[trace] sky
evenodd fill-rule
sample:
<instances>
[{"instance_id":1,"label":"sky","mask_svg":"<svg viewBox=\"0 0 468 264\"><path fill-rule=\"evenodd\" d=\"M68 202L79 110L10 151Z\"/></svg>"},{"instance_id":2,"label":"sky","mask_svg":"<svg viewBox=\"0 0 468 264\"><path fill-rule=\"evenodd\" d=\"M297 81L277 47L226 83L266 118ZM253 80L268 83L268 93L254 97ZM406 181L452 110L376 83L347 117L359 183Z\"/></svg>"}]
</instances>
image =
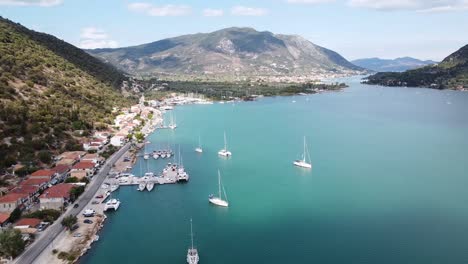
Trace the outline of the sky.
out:
<instances>
[{"instance_id":1,"label":"sky","mask_svg":"<svg viewBox=\"0 0 468 264\"><path fill-rule=\"evenodd\" d=\"M268 31L279 34L295 34L300 35L316 44L336 51L349 60L372 57L389 58L408 56L439 61L468 43L468 0L219 0L213 1L187 0L40 0L0 0L0 15L35 30L48 33L82 48L122 47L142 44L180 35L214 31L227 27L251 27L261 31Z\"/></svg>"}]
</instances>

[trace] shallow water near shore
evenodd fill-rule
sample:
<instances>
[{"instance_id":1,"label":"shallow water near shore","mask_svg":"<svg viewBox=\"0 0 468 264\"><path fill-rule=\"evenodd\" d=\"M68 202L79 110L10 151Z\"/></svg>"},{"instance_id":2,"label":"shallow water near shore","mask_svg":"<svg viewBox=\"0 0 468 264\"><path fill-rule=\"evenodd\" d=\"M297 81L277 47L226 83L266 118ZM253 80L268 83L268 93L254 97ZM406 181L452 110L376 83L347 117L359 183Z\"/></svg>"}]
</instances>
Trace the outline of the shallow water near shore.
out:
<instances>
[{"instance_id":1,"label":"shallow water near shore","mask_svg":"<svg viewBox=\"0 0 468 264\"><path fill-rule=\"evenodd\" d=\"M355 78L345 91L304 96L265 98L258 101L231 104L193 105L178 107L175 111L178 127L175 131L159 130L149 136L148 151L169 146L177 152L180 145L183 163L190 176L190 183L158 186L151 192L138 192L135 186L121 188L113 195L123 201L119 210L109 214L99 239L82 259L80 263L186 263L186 255L190 240L189 218L193 218L195 242L200 254L200 263L413 263L468 263L468 154L468 93L425 89L389 88L361 85ZM230 203L230 208L213 207L208 202L208 195L217 191L217 169L220 169ZM304 134L307 138L314 169L306 170L294 167L291 162L301 155ZM138 176L147 169L159 173L169 160L150 159L148 165L140 158L132 171ZM227 134L229 150L234 154L230 159L219 158L216 152L223 147L223 131ZM203 155L193 151L198 143L198 135L202 140Z\"/></svg>"}]
</instances>

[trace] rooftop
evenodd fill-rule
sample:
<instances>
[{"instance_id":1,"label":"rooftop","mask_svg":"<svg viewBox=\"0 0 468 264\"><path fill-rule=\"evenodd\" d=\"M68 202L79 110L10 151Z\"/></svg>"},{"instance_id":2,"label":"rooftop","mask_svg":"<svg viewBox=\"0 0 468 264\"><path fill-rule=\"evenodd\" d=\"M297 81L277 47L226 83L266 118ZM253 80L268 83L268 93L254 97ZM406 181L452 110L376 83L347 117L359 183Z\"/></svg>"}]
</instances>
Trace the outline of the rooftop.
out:
<instances>
[{"instance_id":1,"label":"rooftop","mask_svg":"<svg viewBox=\"0 0 468 264\"><path fill-rule=\"evenodd\" d=\"M20 193L9 193L1 197L0 198L0 203L10 203L18 201L20 199L28 197L28 194Z\"/></svg>"},{"instance_id":2,"label":"rooftop","mask_svg":"<svg viewBox=\"0 0 468 264\"><path fill-rule=\"evenodd\" d=\"M31 177L39 177L43 176L52 177L55 173L55 171L48 169L43 169L39 170L31 174Z\"/></svg>"},{"instance_id":3,"label":"rooftop","mask_svg":"<svg viewBox=\"0 0 468 264\"><path fill-rule=\"evenodd\" d=\"M9 219L10 215L9 213L0 213L0 225L4 223Z\"/></svg>"},{"instance_id":4,"label":"rooftop","mask_svg":"<svg viewBox=\"0 0 468 264\"><path fill-rule=\"evenodd\" d=\"M45 191L44 192L40 197L41 198L69 198L70 194L70 190L75 186L72 184L63 183L51 187Z\"/></svg>"},{"instance_id":5,"label":"rooftop","mask_svg":"<svg viewBox=\"0 0 468 264\"><path fill-rule=\"evenodd\" d=\"M62 174L68 171L70 168L69 166L62 164L60 164L50 169L52 170L59 174Z\"/></svg>"},{"instance_id":6,"label":"rooftop","mask_svg":"<svg viewBox=\"0 0 468 264\"><path fill-rule=\"evenodd\" d=\"M32 194L36 193L39 189L39 187L34 185L19 185L19 186L13 189L12 189L10 193L25 194L26 196L30 196Z\"/></svg>"},{"instance_id":7,"label":"rooftop","mask_svg":"<svg viewBox=\"0 0 468 264\"><path fill-rule=\"evenodd\" d=\"M36 218L21 218L17 223L16 221L15 226L25 226L34 227L38 226L41 222L41 220Z\"/></svg>"},{"instance_id":8,"label":"rooftop","mask_svg":"<svg viewBox=\"0 0 468 264\"><path fill-rule=\"evenodd\" d=\"M87 161L83 161L81 162L80 162L76 164L71 168L77 170L91 169L95 167L95 164L92 162Z\"/></svg>"},{"instance_id":9,"label":"rooftop","mask_svg":"<svg viewBox=\"0 0 468 264\"><path fill-rule=\"evenodd\" d=\"M48 179L38 178L29 178L20 183L20 185L26 186L28 185L39 186L48 182L50 181Z\"/></svg>"}]
</instances>

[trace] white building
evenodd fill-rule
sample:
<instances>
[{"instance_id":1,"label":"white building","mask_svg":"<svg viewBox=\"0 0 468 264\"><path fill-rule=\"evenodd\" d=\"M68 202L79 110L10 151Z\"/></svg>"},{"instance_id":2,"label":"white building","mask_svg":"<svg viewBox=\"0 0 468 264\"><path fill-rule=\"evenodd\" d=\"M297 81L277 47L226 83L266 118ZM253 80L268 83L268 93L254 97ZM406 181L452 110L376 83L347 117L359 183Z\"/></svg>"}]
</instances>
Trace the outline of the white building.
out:
<instances>
[{"instance_id":1,"label":"white building","mask_svg":"<svg viewBox=\"0 0 468 264\"><path fill-rule=\"evenodd\" d=\"M125 143L126 137L121 135L115 135L117 136L113 136L110 141L110 144L117 147L123 146Z\"/></svg>"}]
</instances>

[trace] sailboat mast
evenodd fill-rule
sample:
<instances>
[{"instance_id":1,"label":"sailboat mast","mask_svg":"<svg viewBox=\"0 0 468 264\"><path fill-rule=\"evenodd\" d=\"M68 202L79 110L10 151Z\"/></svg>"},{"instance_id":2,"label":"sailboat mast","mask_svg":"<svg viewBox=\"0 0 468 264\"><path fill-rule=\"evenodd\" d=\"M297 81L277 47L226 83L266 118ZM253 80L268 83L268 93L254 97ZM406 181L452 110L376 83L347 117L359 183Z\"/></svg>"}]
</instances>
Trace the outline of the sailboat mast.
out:
<instances>
[{"instance_id":1,"label":"sailboat mast","mask_svg":"<svg viewBox=\"0 0 468 264\"><path fill-rule=\"evenodd\" d=\"M303 162L307 161L306 160L306 139L304 135L304 143L303 158Z\"/></svg>"},{"instance_id":2,"label":"sailboat mast","mask_svg":"<svg viewBox=\"0 0 468 264\"><path fill-rule=\"evenodd\" d=\"M191 248L193 249L194 248L193 241L193 230L192 223L192 219L190 219L191 231Z\"/></svg>"},{"instance_id":3,"label":"sailboat mast","mask_svg":"<svg viewBox=\"0 0 468 264\"><path fill-rule=\"evenodd\" d=\"M227 150L227 143L226 138L226 134L224 131L224 149Z\"/></svg>"},{"instance_id":4,"label":"sailboat mast","mask_svg":"<svg viewBox=\"0 0 468 264\"><path fill-rule=\"evenodd\" d=\"M218 196L221 200L221 179L220 172L218 169L218 182L219 192L219 196Z\"/></svg>"}]
</instances>

